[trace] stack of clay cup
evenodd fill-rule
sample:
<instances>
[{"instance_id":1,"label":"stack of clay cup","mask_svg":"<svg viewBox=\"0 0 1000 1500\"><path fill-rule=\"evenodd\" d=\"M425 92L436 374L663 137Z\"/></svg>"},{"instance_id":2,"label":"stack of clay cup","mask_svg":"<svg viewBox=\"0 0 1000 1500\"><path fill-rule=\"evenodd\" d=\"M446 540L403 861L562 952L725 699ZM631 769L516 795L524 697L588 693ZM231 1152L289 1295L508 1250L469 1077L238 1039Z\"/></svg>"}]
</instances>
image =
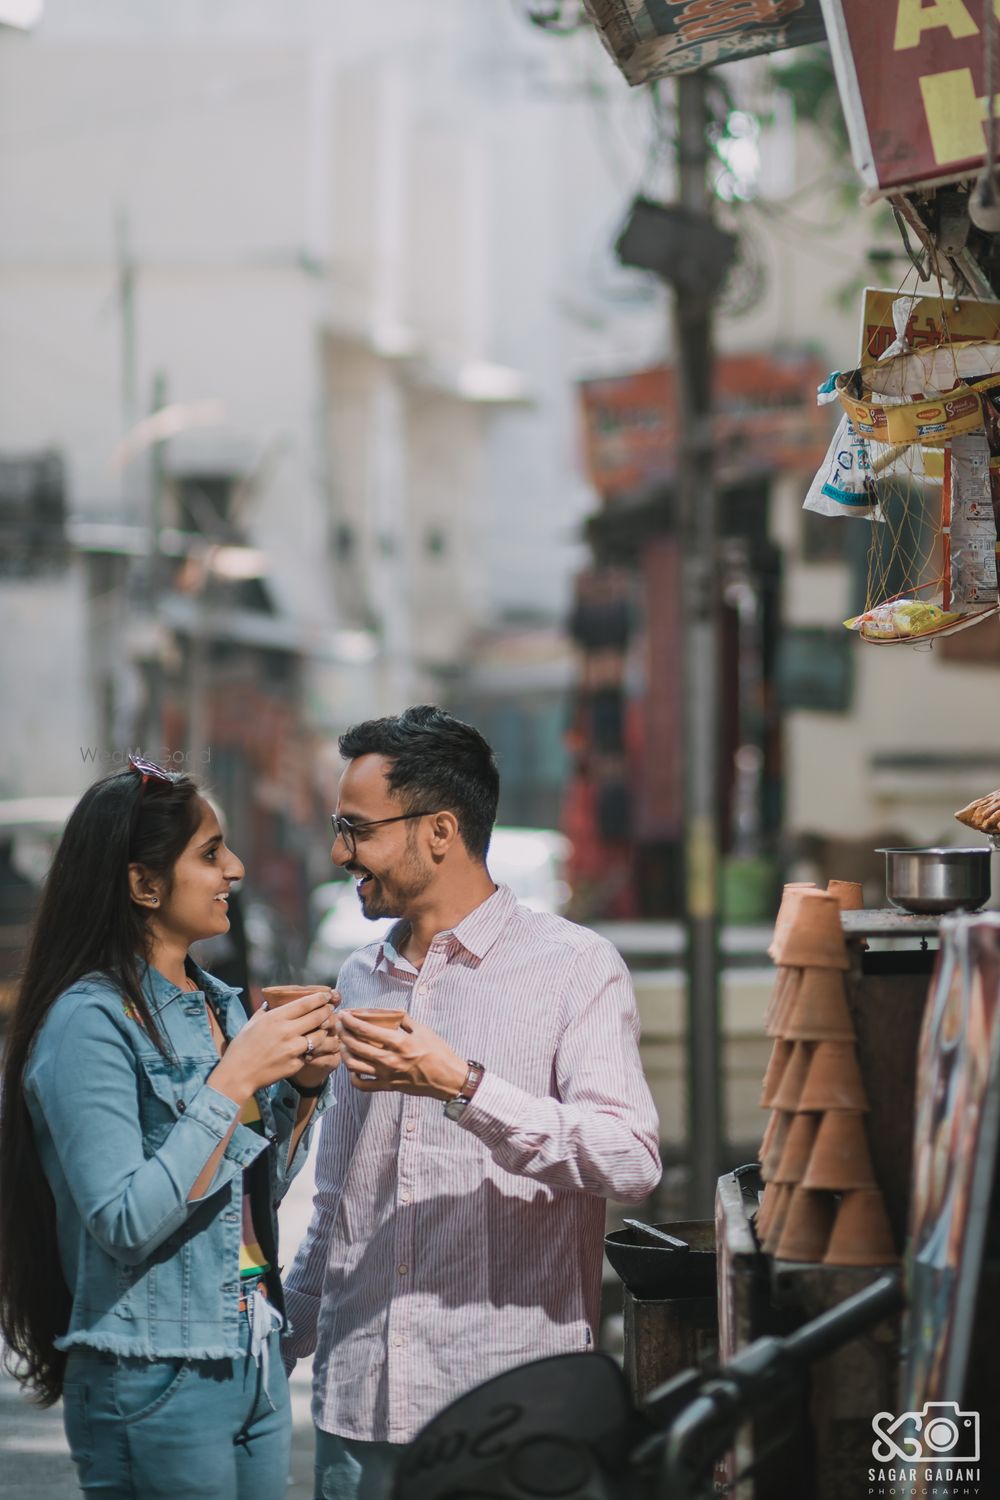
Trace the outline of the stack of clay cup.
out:
<instances>
[{"instance_id":1,"label":"stack of clay cup","mask_svg":"<svg viewBox=\"0 0 1000 1500\"><path fill-rule=\"evenodd\" d=\"M845 976L849 963L840 917L841 911L862 906L860 887L847 882L832 882L828 892L807 884L786 885L770 950L778 972L764 1022L774 1042L763 1085L760 1105L771 1112L759 1154L765 1189L755 1220L764 1250L779 1259L838 1266L872 1266L895 1263L897 1256L882 1196L874 1176L865 1123L869 1106L857 1060L855 1032L847 1002Z\"/></svg>"}]
</instances>

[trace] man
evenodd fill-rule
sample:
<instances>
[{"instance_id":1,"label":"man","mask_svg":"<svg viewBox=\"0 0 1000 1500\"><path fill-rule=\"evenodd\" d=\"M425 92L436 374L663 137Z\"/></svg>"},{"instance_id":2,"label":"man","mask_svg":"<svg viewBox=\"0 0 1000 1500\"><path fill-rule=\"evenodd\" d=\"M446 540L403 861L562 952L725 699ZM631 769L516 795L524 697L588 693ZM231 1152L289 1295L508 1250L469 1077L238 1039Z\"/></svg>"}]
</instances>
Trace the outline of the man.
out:
<instances>
[{"instance_id":1,"label":"man","mask_svg":"<svg viewBox=\"0 0 1000 1500\"><path fill-rule=\"evenodd\" d=\"M317 1497L329 1500L380 1500L390 1494L397 1449L451 1399L505 1369L542 1356L592 1348L599 1312L605 1198L641 1202L659 1180L658 1121L638 1060L638 1017L628 970L608 941L559 917L522 908L509 888L494 885L485 862L500 789L494 756L480 733L437 708L425 706L351 728L339 742L348 764L340 783L332 859L354 876L366 917L399 917L388 938L361 949L346 962L338 982L345 1006L405 1011L394 1030L339 1012L344 1058L337 1101L325 1118L318 1152L313 1220L287 1280L291 1360L315 1349L313 1414L317 1428Z\"/></svg>"}]
</instances>

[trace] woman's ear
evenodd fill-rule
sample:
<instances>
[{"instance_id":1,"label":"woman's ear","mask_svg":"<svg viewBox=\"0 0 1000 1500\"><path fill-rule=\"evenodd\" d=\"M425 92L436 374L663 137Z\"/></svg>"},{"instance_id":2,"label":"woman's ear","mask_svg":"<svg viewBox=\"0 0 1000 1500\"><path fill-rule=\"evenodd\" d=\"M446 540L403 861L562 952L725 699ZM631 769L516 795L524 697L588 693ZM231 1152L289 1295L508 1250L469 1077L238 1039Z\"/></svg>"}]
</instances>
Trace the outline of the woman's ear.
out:
<instances>
[{"instance_id":1,"label":"woman's ear","mask_svg":"<svg viewBox=\"0 0 1000 1500\"><path fill-rule=\"evenodd\" d=\"M141 864L134 863L129 865L128 872L131 898L134 903L148 910L155 910L160 906L159 884L152 878Z\"/></svg>"}]
</instances>

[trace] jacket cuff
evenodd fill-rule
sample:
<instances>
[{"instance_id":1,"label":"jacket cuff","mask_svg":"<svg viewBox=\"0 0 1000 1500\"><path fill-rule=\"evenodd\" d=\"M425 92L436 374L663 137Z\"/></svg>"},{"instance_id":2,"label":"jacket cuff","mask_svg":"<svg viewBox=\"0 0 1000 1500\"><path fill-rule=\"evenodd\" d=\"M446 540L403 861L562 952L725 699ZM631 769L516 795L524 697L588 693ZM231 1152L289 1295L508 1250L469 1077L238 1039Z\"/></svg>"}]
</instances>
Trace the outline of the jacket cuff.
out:
<instances>
[{"instance_id":1,"label":"jacket cuff","mask_svg":"<svg viewBox=\"0 0 1000 1500\"><path fill-rule=\"evenodd\" d=\"M240 1112L240 1106L233 1100L219 1092L207 1083L184 1105L184 1113L186 1118L195 1120L204 1127L219 1140L223 1138Z\"/></svg>"},{"instance_id":2,"label":"jacket cuff","mask_svg":"<svg viewBox=\"0 0 1000 1500\"><path fill-rule=\"evenodd\" d=\"M182 1119L193 1120L219 1141L226 1136L240 1112L240 1105L208 1084L204 1085L186 1105ZM223 1153L223 1159L244 1168L250 1165L270 1143L257 1132L237 1123ZM213 1180L213 1187L219 1186L221 1181L218 1170Z\"/></svg>"}]
</instances>

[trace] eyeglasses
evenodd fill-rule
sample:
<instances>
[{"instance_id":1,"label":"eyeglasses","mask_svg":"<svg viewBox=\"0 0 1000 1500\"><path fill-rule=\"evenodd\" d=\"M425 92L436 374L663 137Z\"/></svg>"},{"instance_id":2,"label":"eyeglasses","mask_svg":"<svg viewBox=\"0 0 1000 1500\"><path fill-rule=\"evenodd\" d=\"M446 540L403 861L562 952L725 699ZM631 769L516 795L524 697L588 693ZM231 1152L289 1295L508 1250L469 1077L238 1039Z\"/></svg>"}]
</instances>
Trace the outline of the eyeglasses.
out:
<instances>
[{"instance_id":1,"label":"eyeglasses","mask_svg":"<svg viewBox=\"0 0 1000 1500\"><path fill-rule=\"evenodd\" d=\"M392 817L355 823L337 814L330 814L335 836L343 838L349 855L353 860L357 852L357 832L391 823L432 815L433 809L424 811L416 811Z\"/></svg>"},{"instance_id":2,"label":"eyeglasses","mask_svg":"<svg viewBox=\"0 0 1000 1500\"><path fill-rule=\"evenodd\" d=\"M173 779L170 773L160 766L141 757L134 756L130 754L128 758L128 767L141 775L143 787L149 780L170 783Z\"/></svg>"}]
</instances>

